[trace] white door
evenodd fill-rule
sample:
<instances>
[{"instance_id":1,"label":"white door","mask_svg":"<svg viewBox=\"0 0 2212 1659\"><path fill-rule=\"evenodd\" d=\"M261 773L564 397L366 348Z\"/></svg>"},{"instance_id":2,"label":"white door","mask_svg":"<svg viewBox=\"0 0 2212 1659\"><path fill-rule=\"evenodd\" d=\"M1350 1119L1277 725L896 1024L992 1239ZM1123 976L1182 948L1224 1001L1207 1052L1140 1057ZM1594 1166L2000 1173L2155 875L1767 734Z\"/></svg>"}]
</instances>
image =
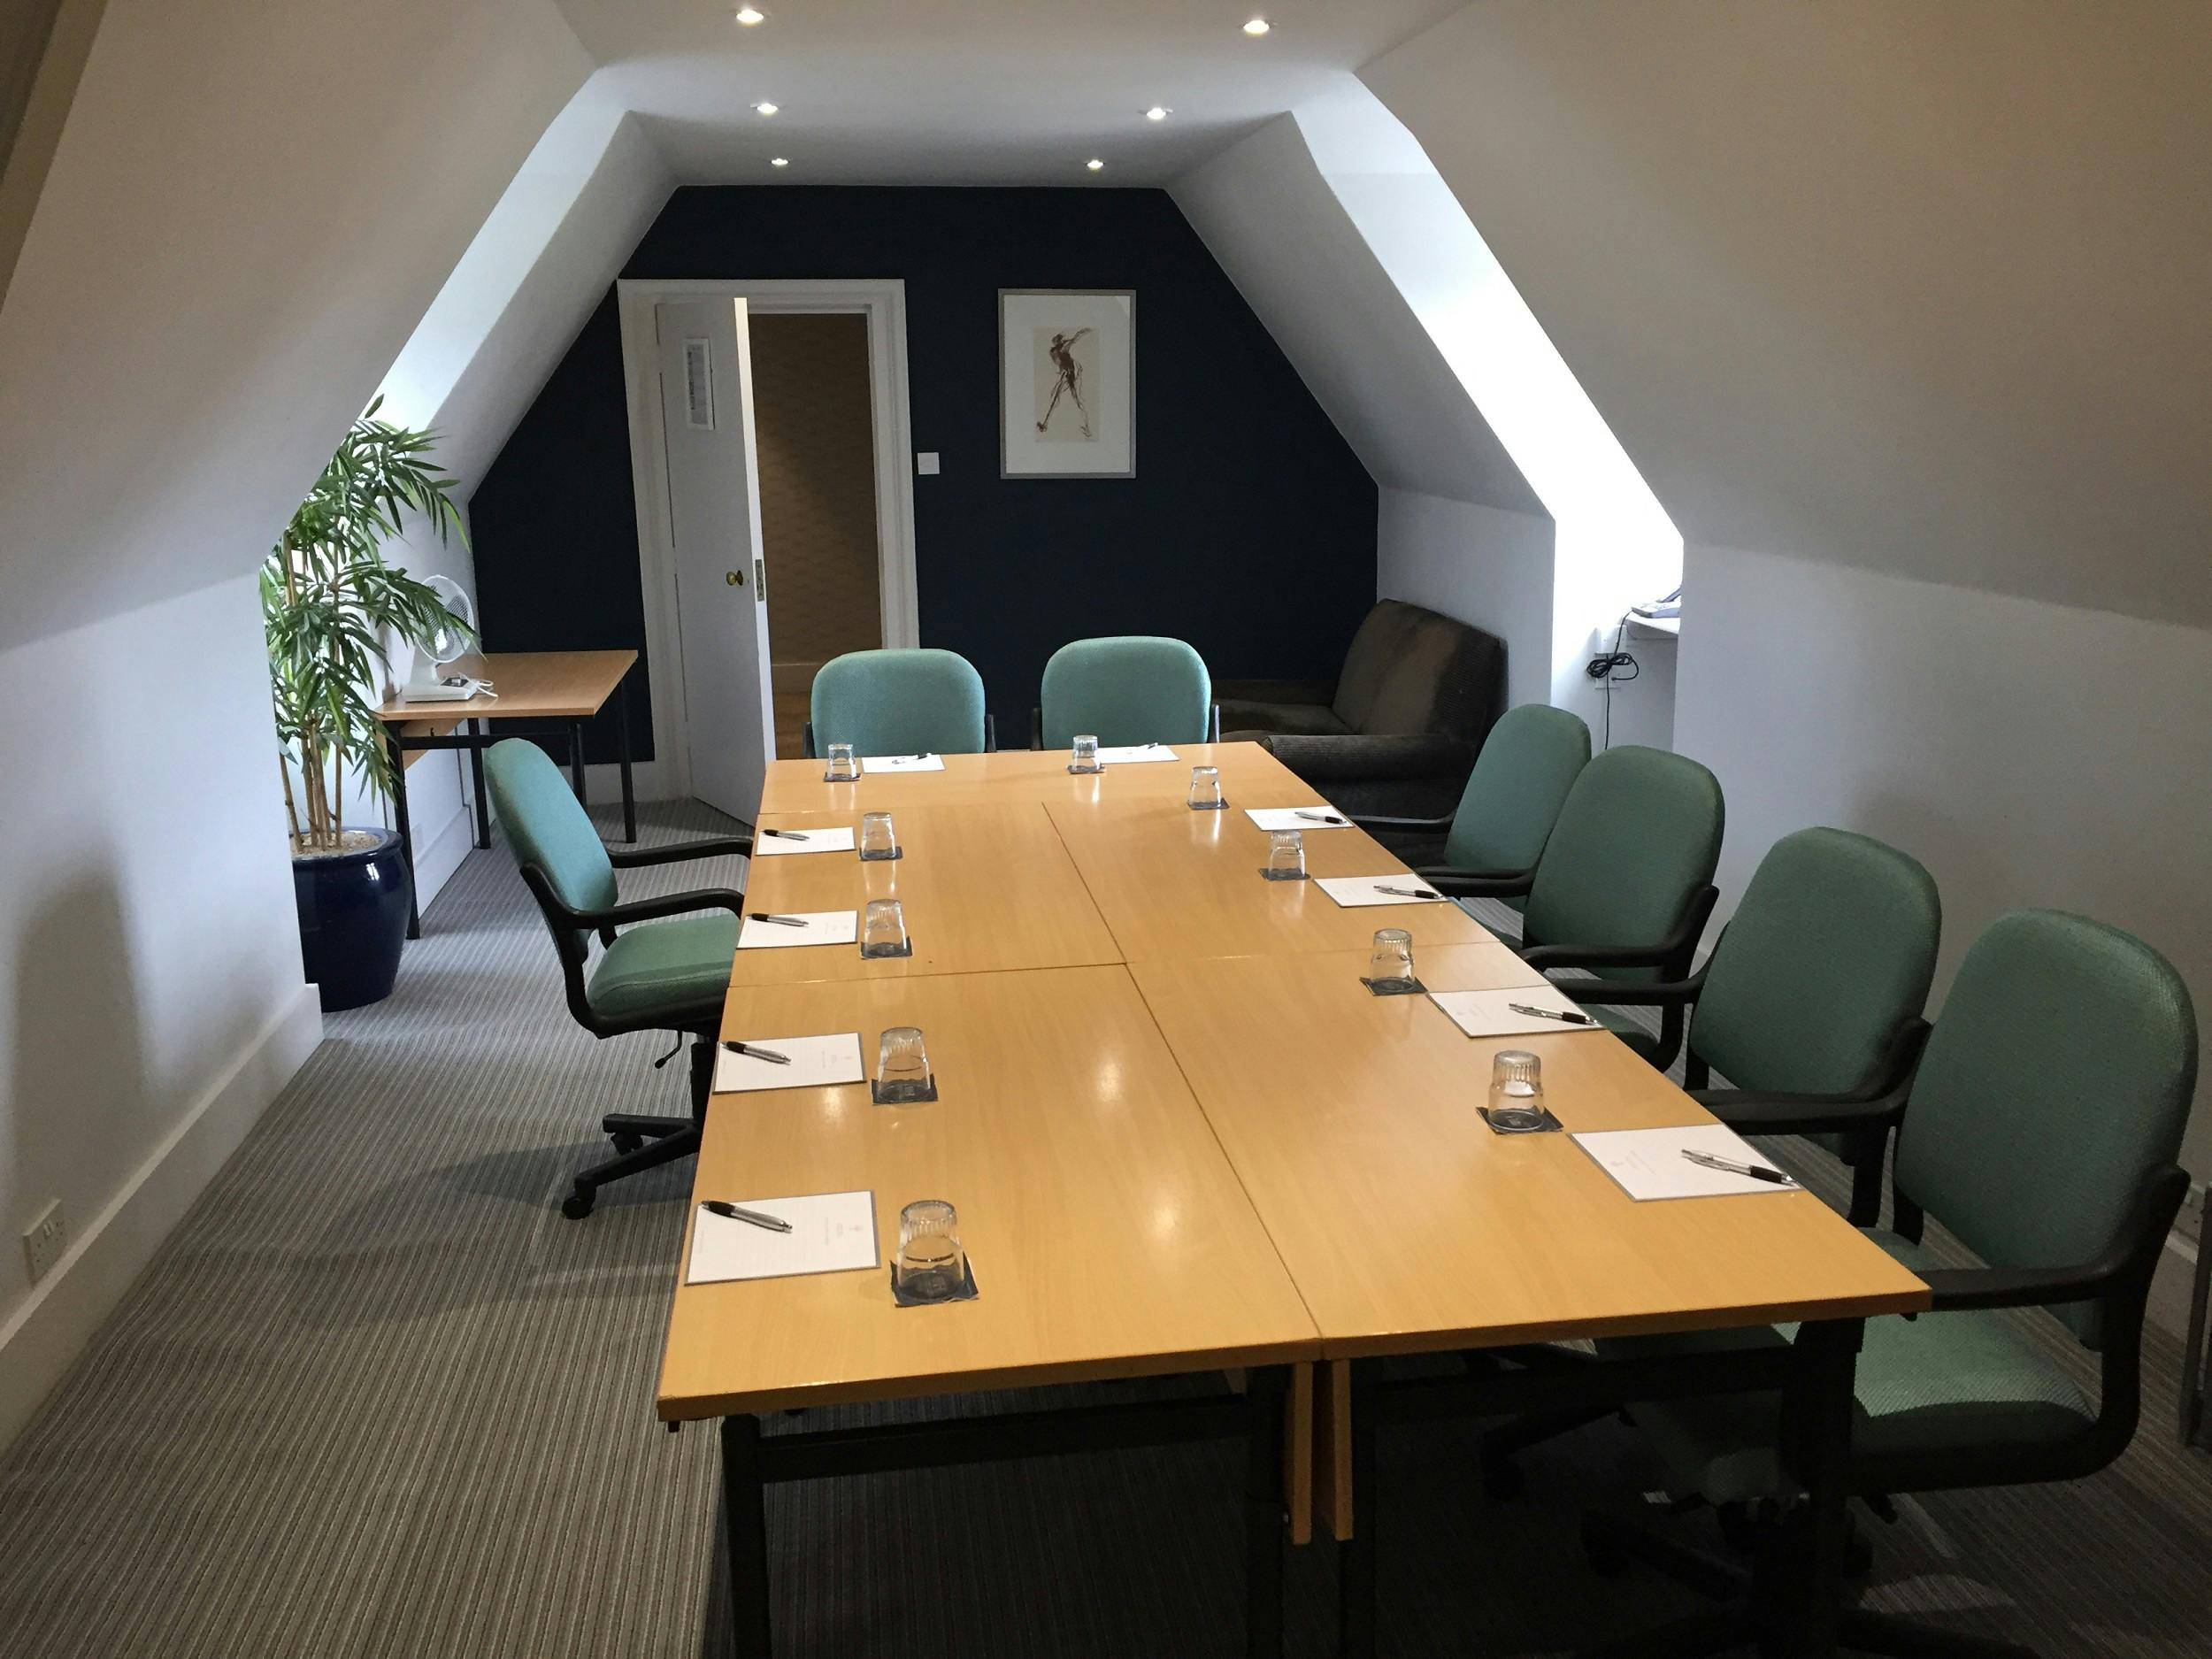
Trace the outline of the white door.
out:
<instances>
[{"instance_id":1,"label":"white door","mask_svg":"<svg viewBox=\"0 0 2212 1659\"><path fill-rule=\"evenodd\" d=\"M747 311L742 298L657 305L656 312L685 710L693 795L749 824L757 815L767 760L773 755L772 704L756 457Z\"/></svg>"}]
</instances>

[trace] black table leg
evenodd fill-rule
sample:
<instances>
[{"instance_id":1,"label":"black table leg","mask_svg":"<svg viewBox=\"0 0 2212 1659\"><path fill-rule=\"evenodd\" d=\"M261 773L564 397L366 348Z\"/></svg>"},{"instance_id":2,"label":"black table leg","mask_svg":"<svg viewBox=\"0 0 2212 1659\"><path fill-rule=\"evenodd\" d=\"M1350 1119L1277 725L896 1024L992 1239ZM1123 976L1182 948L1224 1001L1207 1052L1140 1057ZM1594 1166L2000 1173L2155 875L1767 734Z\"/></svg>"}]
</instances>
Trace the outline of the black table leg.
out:
<instances>
[{"instance_id":1,"label":"black table leg","mask_svg":"<svg viewBox=\"0 0 2212 1659\"><path fill-rule=\"evenodd\" d=\"M770 1659L772 1646L764 1497L758 1418L749 1414L723 1418L721 1427L724 1502L733 1651L738 1659Z\"/></svg>"},{"instance_id":2,"label":"black table leg","mask_svg":"<svg viewBox=\"0 0 2212 1659\"><path fill-rule=\"evenodd\" d=\"M1283 1592L1286 1509L1284 1475L1285 1447L1284 1426L1287 1372L1284 1367L1258 1367L1248 1372L1247 1407L1249 1413L1246 1492L1247 1563L1247 1651L1248 1659L1280 1659L1283 1647Z\"/></svg>"},{"instance_id":3,"label":"black table leg","mask_svg":"<svg viewBox=\"0 0 2212 1659\"><path fill-rule=\"evenodd\" d=\"M481 850L491 846L488 803L485 786L483 758L483 743L489 736L488 723L480 717L469 723L472 734L480 741L471 745L469 753L477 826L476 846Z\"/></svg>"},{"instance_id":4,"label":"black table leg","mask_svg":"<svg viewBox=\"0 0 2212 1659\"><path fill-rule=\"evenodd\" d=\"M421 931L415 887L412 841L405 780L405 755L396 725L387 722L383 726L383 736L392 776L392 796L396 832L401 841L409 887L409 916L406 937L411 940L419 939Z\"/></svg>"},{"instance_id":5,"label":"black table leg","mask_svg":"<svg viewBox=\"0 0 2212 1659\"><path fill-rule=\"evenodd\" d=\"M637 840L636 816L633 763L633 742L630 726L628 678L626 673L618 688L616 710L620 736L619 764L626 841L634 843Z\"/></svg>"},{"instance_id":6,"label":"black table leg","mask_svg":"<svg viewBox=\"0 0 2212 1659\"><path fill-rule=\"evenodd\" d=\"M571 722L571 763L572 787L580 803L588 806L585 770L584 721L578 719Z\"/></svg>"},{"instance_id":7,"label":"black table leg","mask_svg":"<svg viewBox=\"0 0 2212 1659\"><path fill-rule=\"evenodd\" d=\"M1796 1659L1823 1659L1836 1653L1848 1531L1849 1467L1856 1357L1863 1338L1863 1321L1846 1319L1809 1324L1801 1328L1794 1345L1800 1351L1801 1371L1786 1406L1784 1449L1793 1473L1807 1493L1800 1525L1790 1529L1800 1553L1786 1575L1787 1600L1777 1613L1770 1647Z\"/></svg>"},{"instance_id":8,"label":"black table leg","mask_svg":"<svg viewBox=\"0 0 2212 1659\"><path fill-rule=\"evenodd\" d=\"M1377 1648L1377 1601L1376 1570L1378 1496L1376 1425L1380 1361L1360 1360L1349 1366L1350 1462L1354 1537L1339 1544L1340 1652L1347 1659L1371 1659Z\"/></svg>"}]
</instances>

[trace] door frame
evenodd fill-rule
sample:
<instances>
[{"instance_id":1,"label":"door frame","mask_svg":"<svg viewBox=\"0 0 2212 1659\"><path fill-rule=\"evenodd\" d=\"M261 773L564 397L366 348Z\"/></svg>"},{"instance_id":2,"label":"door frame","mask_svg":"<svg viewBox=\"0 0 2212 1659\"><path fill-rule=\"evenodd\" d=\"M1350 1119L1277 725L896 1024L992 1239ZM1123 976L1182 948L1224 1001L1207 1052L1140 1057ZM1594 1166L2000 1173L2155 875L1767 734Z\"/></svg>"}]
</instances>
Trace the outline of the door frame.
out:
<instances>
[{"instance_id":1,"label":"door frame","mask_svg":"<svg viewBox=\"0 0 2212 1659\"><path fill-rule=\"evenodd\" d=\"M690 795L691 780L680 630L679 626L654 308L662 303L721 298L746 300L749 314L861 314L866 317L876 488L882 638L888 648L919 644L904 287L902 279L854 280L620 279L616 285L623 354L655 762L668 791L680 797Z\"/></svg>"}]
</instances>

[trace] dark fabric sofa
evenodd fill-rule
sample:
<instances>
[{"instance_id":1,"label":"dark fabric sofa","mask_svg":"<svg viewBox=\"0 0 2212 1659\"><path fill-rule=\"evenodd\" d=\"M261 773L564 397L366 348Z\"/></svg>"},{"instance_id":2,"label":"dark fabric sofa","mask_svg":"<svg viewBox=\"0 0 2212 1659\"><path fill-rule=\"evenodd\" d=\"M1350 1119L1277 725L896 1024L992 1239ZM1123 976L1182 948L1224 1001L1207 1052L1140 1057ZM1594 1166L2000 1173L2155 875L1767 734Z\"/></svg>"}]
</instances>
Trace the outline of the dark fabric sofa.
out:
<instances>
[{"instance_id":1,"label":"dark fabric sofa","mask_svg":"<svg viewBox=\"0 0 2212 1659\"><path fill-rule=\"evenodd\" d=\"M1224 741L1259 741L1288 767L1348 812L1434 818L1453 812L1485 736L1504 707L1505 643L1491 634L1423 607L1386 599L1376 604L1356 635L1337 682L1227 681L1216 684Z\"/></svg>"}]
</instances>

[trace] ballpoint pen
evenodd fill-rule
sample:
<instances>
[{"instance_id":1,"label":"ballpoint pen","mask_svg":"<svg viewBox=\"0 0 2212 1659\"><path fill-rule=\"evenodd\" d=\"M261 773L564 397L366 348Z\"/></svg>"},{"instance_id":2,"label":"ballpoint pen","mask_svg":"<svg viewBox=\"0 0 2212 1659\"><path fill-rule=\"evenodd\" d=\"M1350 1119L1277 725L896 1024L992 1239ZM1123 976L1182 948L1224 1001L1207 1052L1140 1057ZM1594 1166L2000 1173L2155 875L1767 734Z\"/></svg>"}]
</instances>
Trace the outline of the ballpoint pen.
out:
<instances>
[{"instance_id":1,"label":"ballpoint pen","mask_svg":"<svg viewBox=\"0 0 2212 1659\"><path fill-rule=\"evenodd\" d=\"M761 912L749 912L749 919L759 922L803 928L810 925L801 918Z\"/></svg>"},{"instance_id":2,"label":"ballpoint pen","mask_svg":"<svg viewBox=\"0 0 2212 1659\"><path fill-rule=\"evenodd\" d=\"M1527 1016L1546 1018L1584 1026L1593 1026L1600 1023L1591 1018L1576 1012L1558 1010L1533 1005L1513 1002L1507 1005L1509 1010Z\"/></svg>"},{"instance_id":3,"label":"ballpoint pen","mask_svg":"<svg viewBox=\"0 0 2212 1659\"><path fill-rule=\"evenodd\" d=\"M1434 892L1424 889L1410 889L1378 884L1373 890L1388 895L1429 900L1440 899L1441 895Z\"/></svg>"},{"instance_id":4,"label":"ballpoint pen","mask_svg":"<svg viewBox=\"0 0 2212 1659\"><path fill-rule=\"evenodd\" d=\"M762 835L803 841L809 838L803 833L777 828L764 828L759 832Z\"/></svg>"},{"instance_id":5,"label":"ballpoint pen","mask_svg":"<svg viewBox=\"0 0 2212 1659\"><path fill-rule=\"evenodd\" d=\"M1681 1156L1702 1167L1753 1179L1780 1186L1792 1187L1798 1185L1792 1178L1777 1170L1730 1161L1694 1148L1682 1148Z\"/></svg>"},{"instance_id":6,"label":"ballpoint pen","mask_svg":"<svg viewBox=\"0 0 2212 1659\"><path fill-rule=\"evenodd\" d=\"M780 1052L749 1045L739 1041L724 1040L720 1046L725 1049L737 1055L758 1059L777 1064L789 1064L789 1057Z\"/></svg>"},{"instance_id":7,"label":"ballpoint pen","mask_svg":"<svg viewBox=\"0 0 2212 1659\"><path fill-rule=\"evenodd\" d=\"M793 1232L791 1224L767 1213L750 1210L722 1201L703 1201L701 1207L708 1212L722 1217L741 1221L767 1230L787 1233Z\"/></svg>"},{"instance_id":8,"label":"ballpoint pen","mask_svg":"<svg viewBox=\"0 0 2212 1659\"><path fill-rule=\"evenodd\" d=\"M1330 825L1343 826L1348 820L1330 814L1310 811L1302 810L1294 810L1294 816L1304 819Z\"/></svg>"}]
</instances>

